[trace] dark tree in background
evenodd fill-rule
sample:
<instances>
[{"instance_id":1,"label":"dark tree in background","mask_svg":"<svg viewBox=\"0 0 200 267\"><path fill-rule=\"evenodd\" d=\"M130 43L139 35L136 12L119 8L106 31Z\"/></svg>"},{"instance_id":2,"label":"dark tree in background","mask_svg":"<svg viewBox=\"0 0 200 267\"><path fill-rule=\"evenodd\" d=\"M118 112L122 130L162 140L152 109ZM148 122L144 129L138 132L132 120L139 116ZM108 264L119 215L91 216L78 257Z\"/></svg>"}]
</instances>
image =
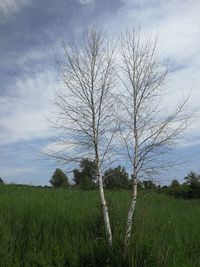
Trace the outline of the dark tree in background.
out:
<instances>
[{"instance_id":1,"label":"dark tree in background","mask_svg":"<svg viewBox=\"0 0 200 267\"><path fill-rule=\"evenodd\" d=\"M192 190L200 194L200 175L192 171L184 178L186 181L186 182Z\"/></svg>"},{"instance_id":2,"label":"dark tree in background","mask_svg":"<svg viewBox=\"0 0 200 267\"><path fill-rule=\"evenodd\" d=\"M187 194L188 196L188 190L189 188L187 184L185 183L184 185L180 185L179 181L177 179L173 179L169 187L165 189L164 190L170 194L170 195L175 197L178 198L182 197L186 197Z\"/></svg>"},{"instance_id":3,"label":"dark tree in background","mask_svg":"<svg viewBox=\"0 0 200 267\"><path fill-rule=\"evenodd\" d=\"M106 171L105 170L104 177L104 184L107 189L120 188L128 188L129 186L129 180L128 173L126 172L124 167L119 166L115 168L111 168Z\"/></svg>"},{"instance_id":4,"label":"dark tree in background","mask_svg":"<svg viewBox=\"0 0 200 267\"><path fill-rule=\"evenodd\" d=\"M50 181L50 182L52 185L52 186L56 188L67 187L69 186L68 178L65 174L61 169L57 168L54 173Z\"/></svg>"},{"instance_id":5,"label":"dark tree in background","mask_svg":"<svg viewBox=\"0 0 200 267\"><path fill-rule=\"evenodd\" d=\"M179 188L180 186L180 184L178 180L174 179L173 181L172 179L171 186L173 188Z\"/></svg>"},{"instance_id":6,"label":"dark tree in background","mask_svg":"<svg viewBox=\"0 0 200 267\"><path fill-rule=\"evenodd\" d=\"M141 180L143 181L138 181L137 188L138 186L138 190L154 190L160 187L158 186L151 180ZM132 188L133 184L133 175L131 175L131 179L129 183L129 188Z\"/></svg>"},{"instance_id":7,"label":"dark tree in background","mask_svg":"<svg viewBox=\"0 0 200 267\"><path fill-rule=\"evenodd\" d=\"M95 179L96 181L96 165L95 161L92 161L88 159L82 159L79 169L75 169L73 170L74 178L75 185L83 189L94 189L96 186Z\"/></svg>"},{"instance_id":8,"label":"dark tree in background","mask_svg":"<svg viewBox=\"0 0 200 267\"><path fill-rule=\"evenodd\" d=\"M189 172L188 174L184 179L186 180L187 184L191 185L200 183L200 175L193 171Z\"/></svg>"},{"instance_id":9,"label":"dark tree in background","mask_svg":"<svg viewBox=\"0 0 200 267\"><path fill-rule=\"evenodd\" d=\"M0 176L0 184L3 184L4 182L2 178Z\"/></svg>"},{"instance_id":10,"label":"dark tree in background","mask_svg":"<svg viewBox=\"0 0 200 267\"><path fill-rule=\"evenodd\" d=\"M143 184L143 188L146 190L152 190L157 188L156 184L151 180L145 180L141 183Z\"/></svg>"},{"instance_id":11,"label":"dark tree in background","mask_svg":"<svg viewBox=\"0 0 200 267\"><path fill-rule=\"evenodd\" d=\"M190 171L186 177L183 179L187 182L185 182L181 184L177 181L179 180L173 180L170 185L166 192L167 192L171 195L178 198L191 199L196 198L200 198L200 175L197 173L193 171Z\"/></svg>"}]
</instances>

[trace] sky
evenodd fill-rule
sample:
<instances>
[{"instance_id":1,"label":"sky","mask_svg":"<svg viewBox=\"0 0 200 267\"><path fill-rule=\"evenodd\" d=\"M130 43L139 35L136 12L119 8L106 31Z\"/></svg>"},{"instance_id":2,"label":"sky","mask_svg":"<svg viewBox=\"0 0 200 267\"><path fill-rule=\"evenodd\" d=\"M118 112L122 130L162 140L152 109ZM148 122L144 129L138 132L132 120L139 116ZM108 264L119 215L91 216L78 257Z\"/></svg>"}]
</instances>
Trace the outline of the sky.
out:
<instances>
[{"instance_id":1,"label":"sky","mask_svg":"<svg viewBox=\"0 0 200 267\"><path fill-rule=\"evenodd\" d=\"M166 101L167 105L172 105L185 96L190 92L190 106L197 110L193 122L188 128L185 134L185 140L180 142L176 150L181 157L187 159L185 163L168 175L168 180L176 178L182 181L184 177L191 170L200 171L200 114L198 110L200 97L200 1L196 0L69 0L0 0L0 142L0 175L6 183L21 183L37 185L47 185L54 170L58 166L56 162L49 161L40 154L37 148L43 145L51 145L53 132L47 119L52 112L52 102L55 92L60 86L59 62L63 59L62 41L69 42L73 39L80 38L81 34L86 30L90 23L96 23L109 32L112 36L117 37L122 30L134 25L139 25L144 32L154 30L159 31L158 48L163 58L169 58L174 64L174 70L170 75L167 87L170 93Z\"/></svg>"}]
</instances>

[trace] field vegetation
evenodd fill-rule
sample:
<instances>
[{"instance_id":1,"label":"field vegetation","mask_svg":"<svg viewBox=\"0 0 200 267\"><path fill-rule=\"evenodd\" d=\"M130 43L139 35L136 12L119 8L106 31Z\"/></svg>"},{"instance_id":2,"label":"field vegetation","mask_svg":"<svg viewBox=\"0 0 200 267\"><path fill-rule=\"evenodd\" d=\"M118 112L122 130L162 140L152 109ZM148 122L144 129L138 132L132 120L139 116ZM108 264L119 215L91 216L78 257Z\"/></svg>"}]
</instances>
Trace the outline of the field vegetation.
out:
<instances>
[{"instance_id":1,"label":"field vegetation","mask_svg":"<svg viewBox=\"0 0 200 267\"><path fill-rule=\"evenodd\" d=\"M0 266L6 267L57 266L79 267L84 266L103 266L164 267L195 267L200 266L200 226L199 222L200 210L200 200L193 200L177 199L166 194L149 191L145 193L140 191L134 219L134 230L132 234L128 256L125 261L122 253L127 212L130 200L130 190L113 190L105 192L110 208L111 224L113 228L113 248L108 250L99 200L98 190L88 191L76 189L60 189L11 185L2 185L0 187Z\"/></svg>"}]
</instances>

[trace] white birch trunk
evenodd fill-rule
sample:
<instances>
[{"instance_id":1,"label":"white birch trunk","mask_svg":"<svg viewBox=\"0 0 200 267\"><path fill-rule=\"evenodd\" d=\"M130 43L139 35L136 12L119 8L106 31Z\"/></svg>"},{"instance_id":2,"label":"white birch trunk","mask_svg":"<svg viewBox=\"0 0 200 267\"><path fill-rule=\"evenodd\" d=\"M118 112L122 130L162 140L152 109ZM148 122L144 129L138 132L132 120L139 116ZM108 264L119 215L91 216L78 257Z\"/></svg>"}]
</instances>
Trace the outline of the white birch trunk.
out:
<instances>
[{"instance_id":1,"label":"white birch trunk","mask_svg":"<svg viewBox=\"0 0 200 267\"><path fill-rule=\"evenodd\" d=\"M127 223L126 225L125 242L124 240L125 244L125 255L127 251L127 250L130 240L131 233L132 229L133 216L135 209L136 202L137 198L137 180L138 179L134 178L133 185L133 190L131 203L128 213Z\"/></svg>"},{"instance_id":2,"label":"white birch trunk","mask_svg":"<svg viewBox=\"0 0 200 267\"><path fill-rule=\"evenodd\" d=\"M103 215L105 227L108 244L110 246L112 246L112 234L110 222L108 210L107 204L105 198L103 184L103 178L102 180L101 170L99 162L98 146L96 143L95 148L95 155L97 166L97 175L99 187L100 200L102 208Z\"/></svg>"},{"instance_id":3,"label":"white birch trunk","mask_svg":"<svg viewBox=\"0 0 200 267\"><path fill-rule=\"evenodd\" d=\"M128 216L127 220L125 238L125 254L126 254L128 246L129 246L131 233L132 229L133 214L134 214L137 197L137 178L138 168L137 170L138 162L138 144L139 140L138 136L137 119L137 90L134 90L133 92L133 96L134 116L134 124L133 122L134 130L134 140L135 144L134 149L134 155L133 174L133 184L132 195L131 204L128 212Z\"/></svg>"},{"instance_id":4,"label":"white birch trunk","mask_svg":"<svg viewBox=\"0 0 200 267\"><path fill-rule=\"evenodd\" d=\"M104 194L103 183L102 177L103 176L99 175L99 190L101 203L102 209L104 220L106 232L107 237L109 246L112 246L112 234L110 222L109 216L108 209Z\"/></svg>"},{"instance_id":5,"label":"white birch trunk","mask_svg":"<svg viewBox=\"0 0 200 267\"><path fill-rule=\"evenodd\" d=\"M157 45L157 35L153 40L151 35L143 36L140 31L133 29L124 34L121 39L120 50L122 62L121 71L119 75L125 90L124 99L122 96L122 107L124 112L120 118L121 123L120 128L129 160L133 167L133 180L132 197L127 219L125 238L125 254L129 245L132 228L132 224L137 197L137 186L139 178L145 178L147 173L148 177L157 170L164 168L173 166L174 162L166 160L165 153L171 150L170 148L174 146L175 142L182 132L188 126L188 122L192 114L183 114L188 100L187 96L171 113L165 112L160 104L165 79L169 71L167 62L165 69L162 63L158 60L158 56L156 51Z\"/></svg>"}]
</instances>

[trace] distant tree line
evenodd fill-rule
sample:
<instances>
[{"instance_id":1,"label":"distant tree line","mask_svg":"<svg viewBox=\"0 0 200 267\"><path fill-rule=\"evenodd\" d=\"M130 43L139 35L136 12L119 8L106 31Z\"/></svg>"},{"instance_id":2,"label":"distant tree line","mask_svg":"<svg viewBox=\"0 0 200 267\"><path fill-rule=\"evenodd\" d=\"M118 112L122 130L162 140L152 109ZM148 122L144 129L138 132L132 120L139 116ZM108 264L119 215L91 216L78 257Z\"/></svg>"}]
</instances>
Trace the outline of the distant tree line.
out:
<instances>
[{"instance_id":1,"label":"distant tree line","mask_svg":"<svg viewBox=\"0 0 200 267\"><path fill-rule=\"evenodd\" d=\"M79 169L74 169L73 171L74 177L73 182L74 180L74 186L84 189L93 189L97 188L97 187L96 166L95 161L91 161L88 159L82 159L82 160L80 164ZM114 168L110 168L104 172L103 177L103 183L105 188L108 189L114 189L122 188L126 189L129 188L129 184L130 182L128 177L128 173L126 172L124 167L119 166Z\"/></svg>"},{"instance_id":2,"label":"distant tree line","mask_svg":"<svg viewBox=\"0 0 200 267\"><path fill-rule=\"evenodd\" d=\"M73 171L73 186L80 189L89 190L93 190L97 188L96 166L95 161L92 161L86 158L87 159L82 159L80 163L79 168L75 168ZM131 189L132 183L132 176L130 180L128 172L126 172L125 168L121 166L111 168L107 169L103 174L103 184L106 189ZM57 168L54 173L50 181L51 185L56 188L66 187L70 186L68 177L62 170ZM139 181L138 186L139 190L154 190L160 187L150 180L145 180L143 181Z\"/></svg>"},{"instance_id":3,"label":"distant tree line","mask_svg":"<svg viewBox=\"0 0 200 267\"><path fill-rule=\"evenodd\" d=\"M88 190L92 190L97 188L96 166L95 161L92 161L88 159L82 159L80 163L79 168L75 168L73 171L73 186L80 189ZM124 167L119 166L114 168L110 168L104 172L103 179L104 183L104 187L107 189L116 189L121 188L128 189L130 186L130 182L129 177L127 172L126 172ZM50 182L53 187L58 188L64 187L68 187L70 186L68 177L67 176L62 170L57 168L51 178Z\"/></svg>"},{"instance_id":4,"label":"distant tree line","mask_svg":"<svg viewBox=\"0 0 200 267\"><path fill-rule=\"evenodd\" d=\"M93 190L97 189L96 168L95 161L92 161L86 158L81 160L79 167L73 170L73 182L74 183L70 184L68 176L60 169L56 168L50 180L51 185L55 188L66 188L73 187L78 189L89 190ZM138 191L154 191L160 193L166 193L174 197L187 199L200 198L200 174L199 174L191 170L185 178L184 177L184 182L181 184L178 180L174 179L169 186L164 185L164 186L157 184L151 180L146 180L138 181ZM133 177L129 178L129 175L126 171L124 167L119 166L107 169L103 175L104 188L109 190L112 189L131 189L132 185L132 181ZM5 183L2 177L0 177L0 185ZM47 184L44 188L48 188Z\"/></svg>"},{"instance_id":5,"label":"distant tree line","mask_svg":"<svg viewBox=\"0 0 200 267\"><path fill-rule=\"evenodd\" d=\"M200 198L200 175L197 173L193 171L190 171L186 177L184 178L185 182L181 184L177 181L179 180L173 180L171 184L167 189L166 187L166 192L171 195L178 198L192 199L193 198Z\"/></svg>"},{"instance_id":6,"label":"distant tree line","mask_svg":"<svg viewBox=\"0 0 200 267\"><path fill-rule=\"evenodd\" d=\"M79 167L73 170L73 184L70 184L67 176L61 169L57 168L51 178L50 182L53 187L58 188L67 188L70 186L80 189L87 190L92 190L97 189L96 168L95 161L92 161L86 158L81 160ZM151 180L144 180L138 182L138 190L162 192L164 192L172 196L179 198L191 199L192 198L200 198L200 175L193 171L190 171L186 177L184 178L185 182L181 184L178 180L174 179L169 186L161 186L155 183ZM103 183L105 189L131 189L132 183L132 175L129 179L129 175L125 168L121 166L117 166L106 170L103 175ZM0 177L0 183L3 183L3 179Z\"/></svg>"}]
</instances>

